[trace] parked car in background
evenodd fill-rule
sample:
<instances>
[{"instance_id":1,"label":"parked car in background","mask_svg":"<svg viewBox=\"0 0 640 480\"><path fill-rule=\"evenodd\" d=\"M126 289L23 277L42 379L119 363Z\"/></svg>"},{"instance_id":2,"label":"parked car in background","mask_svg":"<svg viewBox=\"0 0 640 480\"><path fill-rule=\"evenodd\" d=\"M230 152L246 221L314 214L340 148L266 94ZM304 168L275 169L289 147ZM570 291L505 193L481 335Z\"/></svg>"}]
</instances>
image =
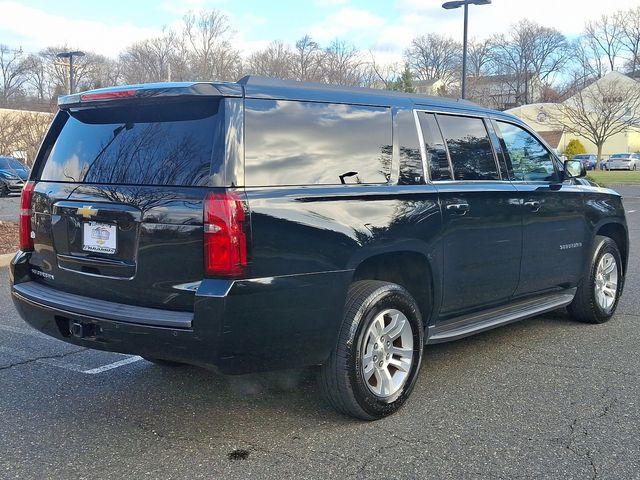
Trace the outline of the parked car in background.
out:
<instances>
[{"instance_id":1,"label":"parked car in background","mask_svg":"<svg viewBox=\"0 0 640 480\"><path fill-rule=\"evenodd\" d=\"M607 163L607 170L625 170L636 171L640 163L640 154L632 153L621 153L612 155Z\"/></svg>"},{"instance_id":2,"label":"parked car in background","mask_svg":"<svg viewBox=\"0 0 640 480\"><path fill-rule=\"evenodd\" d=\"M596 168L597 160L597 155L591 154L578 154L573 157L573 160L580 161L586 170L593 170Z\"/></svg>"},{"instance_id":3,"label":"parked car in background","mask_svg":"<svg viewBox=\"0 0 640 480\"><path fill-rule=\"evenodd\" d=\"M22 190L24 183L28 179L29 169L17 159L12 157L0 156L0 197L6 196L12 193L18 193Z\"/></svg>"},{"instance_id":4,"label":"parked car in background","mask_svg":"<svg viewBox=\"0 0 640 480\"><path fill-rule=\"evenodd\" d=\"M20 314L33 327L55 338L84 347L139 355L159 365L191 364L216 368L229 374L318 365L320 390L338 411L362 419L377 419L395 412L412 393L421 364L424 345L450 341L566 306L576 321L602 324L612 317L623 289L628 256L628 234L622 200L616 192L580 182L586 173L580 161L561 162L539 136L517 117L459 100L248 77L237 83L172 83L119 87L61 97L60 108L46 136L21 197L20 248L11 265L12 296Z\"/></svg>"}]
</instances>

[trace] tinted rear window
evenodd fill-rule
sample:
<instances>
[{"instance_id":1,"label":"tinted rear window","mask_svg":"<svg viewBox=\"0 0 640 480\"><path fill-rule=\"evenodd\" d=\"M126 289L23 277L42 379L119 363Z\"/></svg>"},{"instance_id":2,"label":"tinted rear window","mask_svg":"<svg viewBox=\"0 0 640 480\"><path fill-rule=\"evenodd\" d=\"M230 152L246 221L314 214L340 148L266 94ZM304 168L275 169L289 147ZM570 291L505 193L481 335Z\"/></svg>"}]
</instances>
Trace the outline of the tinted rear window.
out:
<instances>
[{"instance_id":1,"label":"tinted rear window","mask_svg":"<svg viewBox=\"0 0 640 480\"><path fill-rule=\"evenodd\" d=\"M500 180L491 144L483 120L478 118L444 115L437 115L438 121L446 141L453 167L455 180Z\"/></svg>"},{"instance_id":2,"label":"tinted rear window","mask_svg":"<svg viewBox=\"0 0 640 480\"><path fill-rule=\"evenodd\" d=\"M392 146L392 118L390 108L336 104L272 100L248 100L246 101L245 160L245 172L246 184L252 186L304 185L318 184L387 183L390 174Z\"/></svg>"},{"instance_id":3,"label":"tinted rear window","mask_svg":"<svg viewBox=\"0 0 640 480\"><path fill-rule=\"evenodd\" d=\"M211 172L211 162L215 145L222 145L222 123L218 111L219 101L199 101L176 104L159 104L146 106L94 108L68 112L62 111L53 128L60 128L59 133L49 151L40 175L41 180L80 183L154 185L204 186L208 184Z\"/></svg>"}]
</instances>

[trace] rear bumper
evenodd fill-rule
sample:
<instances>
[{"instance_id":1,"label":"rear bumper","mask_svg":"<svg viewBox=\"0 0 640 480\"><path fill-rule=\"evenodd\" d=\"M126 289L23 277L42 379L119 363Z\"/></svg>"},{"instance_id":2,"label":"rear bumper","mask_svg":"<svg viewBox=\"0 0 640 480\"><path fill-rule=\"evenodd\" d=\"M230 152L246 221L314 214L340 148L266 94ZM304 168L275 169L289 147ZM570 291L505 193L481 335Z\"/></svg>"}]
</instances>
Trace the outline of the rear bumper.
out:
<instances>
[{"instance_id":1,"label":"rear bumper","mask_svg":"<svg viewBox=\"0 0 640 480\"><path fill-rule=\"evenodd\" d=\"M28 266L28 254L19 252L11 264L12 297L17 310L25 321L37 330L63 341L89 348L170 360L215 368L230 374L314 365L325 361L335 343L341 320L345 296L352 272L343 271L235 281L215 279L203 279L195 293L193 312L178 312L117 303L71 294L57 289L31 277Z\"/></svg>"}]
</instances>

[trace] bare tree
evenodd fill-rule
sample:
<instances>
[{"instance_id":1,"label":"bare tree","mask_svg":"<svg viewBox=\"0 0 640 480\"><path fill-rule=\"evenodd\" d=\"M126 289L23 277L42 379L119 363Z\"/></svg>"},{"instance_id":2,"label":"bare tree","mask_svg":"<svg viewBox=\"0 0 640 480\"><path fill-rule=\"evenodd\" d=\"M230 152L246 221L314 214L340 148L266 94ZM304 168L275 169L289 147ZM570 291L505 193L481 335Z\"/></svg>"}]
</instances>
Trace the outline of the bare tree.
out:
<instances>
[{"instance_id":1,"label":"bare tree","mask_svg":"<svg viewBox=\"0 0 640 480\"><path fill-rule=\"evenodd\" d=\"M9 46L0 44L0 103L5 105L9 99L19 93L21 87L26 81L25 69L26 65L24 55L22 49L11 49Z\"/></svg>"},{"instance_id":2,"label":"bare tree","mask_svg":"<svg viewBox=\"0 0 640 480\"><path fill-rule=\"evenodd\" d=\"M46 67L45 61L42 56L35 54L30 54L25 61L25 68L26 82L36 95L38 99L44 100L50 98L52 93L50 82Z\"/></svg>"},{"instance_id":3,"label":"bare tree","mask_svg":"<svg viewBox=\"0 0 640 480\"><path fill-rule=\"evenodd\" d=\"M123 78L126 83L137 83L167 81L173 80L180 69L175 68L178 58L178 51L176 35L171 31L167 30L160 36L135 43L128 47L120 56L120 62Z\"/></svg>"},{"instance_id":4,"label":"bare tree","mask_svg":"<svg viewBox=\"0 0 640 480\"><path fill-rule=\"evenodd\" d=\"M628 71L635 74L640 65L640 5L620 14L620 19L622 34L620 41L624 51L628 52L629 58L627 64Z\"/></svg>"},{"instance_id":5,"label":"bare tree","mask_svg":"<svg viewBox=\"0 0 640 480\"><path fill-rule=\"evenodd\" d=\"M491 42L489 39L481 40L474 40L470 41L468 47L468 65L469 75L479 77L487 74L491 63Z\"/></svg>"},{"instance_id":6,"label":"bare tree","mask_svg":"<svg viewBox=\"0 0 640 480\"><path fill-rule=\"evenodd\" d=\"M295 79L302 81L311 81L320 79L319 73L321 68L321 64L323 53L318 43L312 40L309 35L305 35L295 43L295 49L292 55L292 68Z\"/></svg>"},{"instance_id":7,"label":"bare tree","mask_svg":"<svg viewBox=\"0 0 640 480\"><path fill-rule=\"evenodd\" d=\"M280 41L274 41L265 49L261 51L255 52L249 56L246 66L247 73L255 74L284 79L289 79L295 76L293 69L293 55L289 47Z\"/></svg>"},{"instance_id":8,"label":"bare tree","mask_svg":"<svg viewBox=\"0 0 640 480\"><path fill-rule=\"evenodd\" d=\"M584 88L587 84L604 76L607 70L602 57L593 51L592 46L586 38L582 37L571 43L570 48L572 60L571 65L573 81L578 88Z\"/></svg>"},{"instance_id":9,"label":"bare tree","mask_svg":"<svg viewBox=\"0 0 640 480\"><path fill-rule=\"evenodd\" d=\"M621 41L622 35L622 28L621 17L618 13L611 15L603 15L600 19L588 22L585 27L585 32L584 36L595 56L604 57L608 63L611 72L616 70L616 63L619 58L623 45Z\"/></svg>"},{"instance_id":10,"label":"bare tree","mask_svg":"<svg viewBox=\"0 0 640 480\"><path fill-rule=\"evenodd\" d=\"M374 87L377 82L378 85L382 85L384 89L390 90L394 90L401 75L400 72L402 67L398 63L386 64L378 62L372 52L369 51L371 59L369 63L369 67L373 76L372 83Z\"/></svg>"},{"instance_id":11,"label":"bare tree","mask_svg":"<svg viewBox=\"0 0 640 480\"><path fill-rule=\"evenodd\" d=\"M614 136L640 127L640 84L621 75L620 78L603 80L598 81L586 88L581 90L563 104L559 114L551 116L551 122L574 134L587 139L597 146L598 161L601 160L603 146L607 140Z\"/></svg>"},{"instance_id":12,"label":"bare tree","mask_svg":"<svg viewBox=\"0 0 640 480\"><path fill-rule=\"evenodd\" d=\"M322 59L322 73L323 81L330 84L352 86L356 86L361 85L365 63L361 57L360 52L352 45L346 41L334 40L324 51Z\"/></svg>"},{"instance_id":13,"label":"bare tree","mask_svg":"<svg viewBox=\"0 0 640 480\"><path fill-rule=\"evenodd\" d=\"M544 27L528 20L523 20L513 26L508 34L502 34L494 36L491 41L491 59L500 74L505 75L504 82L509 85L517 104L530 103L535 100L536 90L540 91L544 85L549 85L567 62L569 58L569 48L565 37L556 29Z\"/></svg>"},{"instance_id":14,"label":"bare tree","mask_svg":"<svg viewBox=\"0 0 640 480\"><path fill-rule=\"evenodd\" d=\"M201 11L197 13L191 12L183 17L183 25L182 37L188 48L191 73L196 80L235 80L240 72L242 67L240 53L232 47L231 40L232 32L226 16L218 10Z\"/></svg>"},{"instance_id":15,"label":"bare tree","mask_svg":"<svg viewBox=\"0 0 640 480\"><path fill-rule=\"evenodd\" d=\"M17 151L26 152L28 163L32 164L40 144L52 119L52 115L48 114L29 112L25 112L10 110L0 111L0 155L10 155Z\"/></svg>"},{"instance_id":16,"label":"bare tree","mask_svg":"<svg viewBox=\"0 0 640 480\"><path fill-rule=\"evenodd\" d=\"M68 46L49 46L39 52L39 55L43 60L45 67L46 74L49 80L51 91L64 92L68 91L68 83L69 79L68 64L57 57L57 54L69 50Z\"/></svg>"},{"instance_id":17,"label":"bare tree","mask_svg":"<svg viewBox=\"0 0 640 480\"><path fill-rule=\"evenodd\" d=\"M415 77L421 80L442 80L447 86L459 77L461 49L460 44L449 38L439 35L431 34L414 38L405 53L405 60L410 67Z\"/></svg>"}]
</instances>

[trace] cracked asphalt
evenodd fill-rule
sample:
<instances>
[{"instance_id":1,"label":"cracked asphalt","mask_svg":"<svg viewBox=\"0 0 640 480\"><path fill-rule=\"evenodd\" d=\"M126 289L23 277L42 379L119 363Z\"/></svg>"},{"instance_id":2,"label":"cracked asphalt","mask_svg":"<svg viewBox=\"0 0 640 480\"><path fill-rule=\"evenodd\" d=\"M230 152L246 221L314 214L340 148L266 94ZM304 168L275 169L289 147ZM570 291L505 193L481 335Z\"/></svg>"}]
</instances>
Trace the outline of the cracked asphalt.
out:
<instances>
[{"instance_id":1,"label":"cracked asphalt","mask_svg":"<svg viewBox=\"0 0 640 480\"><path fill-rule=\"evenodd\" d=\"M320 399L311 370L225 378L194 367L165 368L125 356L87 350L51 340L29 329L19 318L9 299L6 269L0 271L0 478L204 478L208 479L359 478L485 478L640 479L640 330L640 260L635 247L640 241L640 187L623 189L633 247L626 289L615 317L606 325L584 325L573 322L562 310L452 343L427 347L417 387L407 405L392 417L370 424L338 416ZM121 362L122 366L102 371L103 366Z\"/></svg>"}]
</instances>

